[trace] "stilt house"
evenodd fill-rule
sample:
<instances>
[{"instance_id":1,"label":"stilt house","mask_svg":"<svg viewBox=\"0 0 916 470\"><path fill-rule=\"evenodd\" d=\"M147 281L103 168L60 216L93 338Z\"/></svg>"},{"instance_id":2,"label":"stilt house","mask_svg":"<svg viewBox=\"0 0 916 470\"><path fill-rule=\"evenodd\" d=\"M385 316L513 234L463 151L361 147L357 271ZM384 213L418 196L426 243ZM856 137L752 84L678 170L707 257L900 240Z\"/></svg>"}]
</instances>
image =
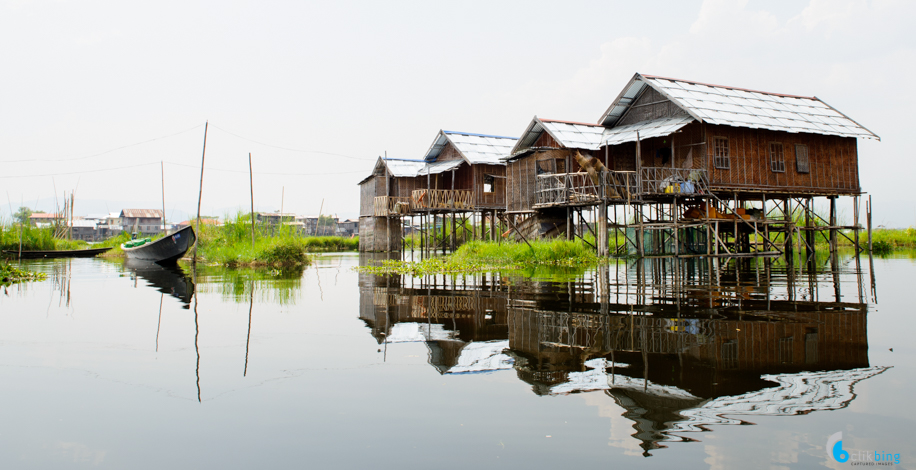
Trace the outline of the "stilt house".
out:
<instances>
[{"instance_id":1,"label":"stilt house","mask_svg":"<svg viewBox=\"0 0 916 470\"><path fill-rule=\"evenodd\" d=\"M676 254L698 249L685 247L679 236L679 221L702 219L706 227L691 227L705 233L705 254L719 254L720 246L726 254L791 251L791 238L805 229L805 245L813 251L815 231L830 230L830 246L835 249L837 230L852 229L857 235L859 186L857 138L880 139L875 134L816 97L771 93L647 75L636 73L599 120L598 127L534 119L509 158L509 193L508 212L548 220L550 210L560 207L596 210L592 217L599 225L607 219L607 205L624 206L622 224L613 219L612 227L637 231L627 239L640 254L645 253L645 230L661 230L652 241L658 253L671 249ZM836 197L855 196L854 226L842 227L836 222ZM564 168L542 164L543 159L570 153L578 149L589 168L564 163ZM830 202L829 218L815 224L813 197L827 197ZM785 250L768 238L769 229L784 235ZM803 230L791 214L800 210L805 214ZM576 131L592 138L578 143L569 133ZM517 227L530 222L517 216ZM764 232L762 245L756 244L759 233ZM748 235L755 234L753 247ZM733 222L720 226L722 220Z\"/></svg>"},{"instance_id":2,"label":"stilt house","mask_svg":"<svg viewBox=\"0 0 916 470\"><path fill-rule=\"evenodd\" d=\"M360 182L359 251L400 251L402 232L399 215L410 214L410 198L413 191L425 186L420 184L426 181L419 178L419 173L427 164L421 160L395 159L378 158L372 174Z\"/></svg>"}]
</instances>

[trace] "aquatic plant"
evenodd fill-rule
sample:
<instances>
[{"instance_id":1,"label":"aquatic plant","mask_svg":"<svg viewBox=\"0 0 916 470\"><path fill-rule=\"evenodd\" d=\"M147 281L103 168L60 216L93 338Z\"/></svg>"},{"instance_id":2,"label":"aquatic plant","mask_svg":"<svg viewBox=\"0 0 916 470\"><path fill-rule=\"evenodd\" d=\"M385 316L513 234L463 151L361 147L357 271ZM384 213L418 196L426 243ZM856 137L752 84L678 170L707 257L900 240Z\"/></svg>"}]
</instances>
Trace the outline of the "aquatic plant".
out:
<instances>
[{"instance_id":1,"label":"aquatic plant","mask_svg":"<svg viewBox=\"0 0 916 470\"><path fill-rule=\"evenodd\" d=\"M7 286L14 283L32 281L44 280L46 277L46 273L34 272L18 268L8 263L0 262L0 285Z\"/></svg>"}]
</instances>

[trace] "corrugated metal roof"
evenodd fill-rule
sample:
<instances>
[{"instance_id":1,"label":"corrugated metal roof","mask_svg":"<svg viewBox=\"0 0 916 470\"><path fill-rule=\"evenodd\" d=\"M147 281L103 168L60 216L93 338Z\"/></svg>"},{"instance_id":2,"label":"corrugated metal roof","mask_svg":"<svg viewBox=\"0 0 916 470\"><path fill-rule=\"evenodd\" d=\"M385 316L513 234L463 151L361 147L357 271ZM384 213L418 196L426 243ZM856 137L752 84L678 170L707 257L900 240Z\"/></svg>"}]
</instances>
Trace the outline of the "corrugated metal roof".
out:
<instances>
[{"instance_id":1,"label":"corrugated metal roof","mask_svg":"<svg viewBox=\"0 0 916 470\"><path fill-rule=\"evenodd\" d=\"M483 164L504 165L503 159L508 157L510 151L517 141L515 137L509 137L441 130L425 156L425 161L435 161L445 146L451 143L467 162L471 164Z\"/></svg>"},{"instance_id":2,"label":"corrugated metal roof","mask_svg":"<svg viewBox=\"0 0 916 470\"><path fill-rule=\"evenodd\" d=\"M636 74L601 119L601 123L612 127L642 91L643 87L650 86L670 99L696 119L707 123L750 128L757 128L796 133L802 132L849 137L871 138L881 140L878 136L817 98L764 92L647 75Z\"/></svg>"},{"instance_id":3,"label":"corrugated metal roof","mask_svg":"<svg viewBox=\"0 0 916 470\"><path fill-rule=\"evenodd\" d=\"M423 169L419 171L418 175L437 174L455 169L456 169L466 162L463 160L450 160L448 161L427 163Z\"/></svg>"},{"instance_id":4,"label":"corrugated metal roof","mask_svg":"<svg viewBox=\"0 0 916 470\"><path fill-rule=\"evenodd\" d=\"M695 120L691 117L685 116L672 118L664 118L628 125L620 126L609 129L605 132L603 145L615 145L626 142L637 141L637 132L639 139L644 139L665 136L675 132Z\"/></svg>"},{"instance_id":5,"label":"corrugated metal roof","mask_svg":"<svg viewBox=\"0 0 916 470\"><path fill-rule=\"evenodd\" d=\"M157 209L156 210L150 209L123 209L119 217L138 218L162 218L162 211Z\"/></svg>"},{"instance_id":6,"label":"corrugated metal roof","mask_svg":"<svg viewBox=\"0 0 916 470\"><path fill-rule=\"evenodd\" d=\"M606 129L601 125L558 120L542 119L535 116L531 122L510 152L510 156L515 156L530 149L545 131L561 145L567 148L572 148L594 150L598 148L602 141L602 134Z\"/></svg>"},{"instance_id":7,"label":"corrugated metal roof","mask_svg":"<svg viewBox=\"0 0 916 470\"><path fill-rule=\"evenodd\" d=\"M390 174L396 177L416 177L426 164L424 161L410 160L389 159L385 161L386 165Z\"/></svg>"}]
</instances>

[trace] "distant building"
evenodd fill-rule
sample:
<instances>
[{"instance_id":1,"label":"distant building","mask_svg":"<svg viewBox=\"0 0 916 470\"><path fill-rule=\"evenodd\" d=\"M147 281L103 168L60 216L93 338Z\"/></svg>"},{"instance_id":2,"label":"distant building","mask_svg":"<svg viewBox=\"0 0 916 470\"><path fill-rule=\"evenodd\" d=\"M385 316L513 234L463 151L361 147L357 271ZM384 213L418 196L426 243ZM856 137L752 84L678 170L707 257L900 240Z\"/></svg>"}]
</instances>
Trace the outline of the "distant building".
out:
<instances>
[{"instance_id":1,"label":"distant building","mask_svg":"<svg viewBox=\"0 0 916 470\"><path fill-rule=\"evenodd\" d=\"M157 234L163 230L163 214L161 210L155 209L123 209L119 216L121 224L121 229L132 234L135 226L138 234L146 236Z\"/></svg>"},{"instance_id":2,"label":"distant building","mask_svg":"<svg viewBox=\"0 0 916 470\"><path fill-rule=\"evenodd\" d=\"M275 212L271 213L259 212L255 212L255 218L256 222L267 225L276 226L281 223L288 223L296 221L297 218L295 214L291 213L285 213Z\"/></svg>"},{"instance_id":3,"label":"distant building","mask_svg":"<svg viewBox=\"0 0 916 470\"><path fill-rule=\"evenodd\" d=\"M358 228L359 223L358 220L348 219L338 223L338 227L337 231L338 235L347 237L352 236L358 234L359 226Z\"/></svg>"},{"instance_id":4,"label":"distant building","mask_svg":"<svg viewBox=\"0 0 916 470\"><path fill-rule=\"evenodd\" d=\"M48 227L58 222L60 222L65 218L59 214L43 213L38 212L32 213L29 217L30 225L37 227Z\"/></svg>"},{"instance_id":5,"label":"distant building","mask_svg":"<svg viewBox=\"0 0 916 470\"><path fill-rule=\"evenodd\" d=\"M98 225L96 220L88 219L75 219L70 222L71 233L73 240L94 241L99 241Z\"/></svg>"}]
</instances>

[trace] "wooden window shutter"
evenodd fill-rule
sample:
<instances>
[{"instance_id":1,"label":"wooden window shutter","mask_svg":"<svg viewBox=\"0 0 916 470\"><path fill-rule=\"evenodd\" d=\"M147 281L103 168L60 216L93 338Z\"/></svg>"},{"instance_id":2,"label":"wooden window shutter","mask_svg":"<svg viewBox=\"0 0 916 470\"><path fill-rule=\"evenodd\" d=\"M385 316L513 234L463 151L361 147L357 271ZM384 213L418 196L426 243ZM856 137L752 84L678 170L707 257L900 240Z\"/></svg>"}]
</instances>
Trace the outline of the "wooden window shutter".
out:
<instances>
[{"instance_id":1,"label":"wooden window shutter","mask_svg":"<svg viewBox=\"0 0 916 470\"><path fill-rule=\"evenodd\" d=\"M809 173L810 169L809 161L808 148L806 145L798 144L795 146L796 164L796 168L798 173Z\"/></svg>"}]
</instances>

